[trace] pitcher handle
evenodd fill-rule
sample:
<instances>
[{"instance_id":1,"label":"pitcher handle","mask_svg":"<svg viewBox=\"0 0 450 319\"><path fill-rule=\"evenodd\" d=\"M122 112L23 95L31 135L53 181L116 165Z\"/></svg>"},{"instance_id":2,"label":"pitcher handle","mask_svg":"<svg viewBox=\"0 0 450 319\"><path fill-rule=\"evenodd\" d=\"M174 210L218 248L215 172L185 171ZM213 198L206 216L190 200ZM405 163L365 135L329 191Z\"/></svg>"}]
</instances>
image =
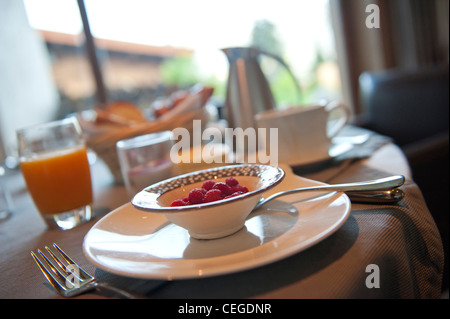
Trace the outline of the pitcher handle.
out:
<instances>
[{"instance_id":1,"label":"pitcher handle","mask_svg":"<svg viewBox=\"0 0 450 319\"><path fill-rule=\"evenodd\" d=\"M336 123L332 126L327 128L327 134L330 139L334 137L349 123L351 116L351 111L349 107L345 104L341 103L337 101L332 101L326 105L326 110L328 113L328 118L334 112L338 110L343 110L343 114Z\"/></svg>"},{"instance_id":2,"label":"pitcher handle","mask_svg":"<svg viewBox=\"0 0 450 319\"><path fill-rule=\"evenodd\" d=\"M255 47L254 49L256 49L259 55L260 54L265 55L272 58L281 64L286 69L293 80L294 83L297 91L297 98L299 103L300 101L301 95L299 83L289 66L282 58L272 53L263 50L259 48Z\"/></svg>"}]
</instances>

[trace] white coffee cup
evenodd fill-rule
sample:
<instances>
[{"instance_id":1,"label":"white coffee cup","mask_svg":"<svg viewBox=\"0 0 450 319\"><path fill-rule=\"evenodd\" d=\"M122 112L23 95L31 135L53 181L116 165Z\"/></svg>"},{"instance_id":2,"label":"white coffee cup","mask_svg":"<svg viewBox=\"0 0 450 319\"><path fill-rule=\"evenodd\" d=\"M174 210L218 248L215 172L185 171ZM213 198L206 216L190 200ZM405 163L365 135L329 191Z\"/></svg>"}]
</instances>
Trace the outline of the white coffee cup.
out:
<instances>
[{"instance_id":1,"label":"white coffee cup","mask_svg":"<svg viewBox=\"0 0 450 319\"><path fill-rule=\"evenodd\" d=\"M341 129L349 122L351 113L349 107L336 101L324 104L305 106L297 106L282 110L271 110L262 112L255 115L255 120L258 127L267 129L274 128L278 128L278 163L284 163L292 165L298 165L311 163L327 159L329 158L329 151L331 144L331 139L338 134ZM266 151L275 149L270 144L270 138L265 141L261 141Z\"/></svg>"}]
</instances>

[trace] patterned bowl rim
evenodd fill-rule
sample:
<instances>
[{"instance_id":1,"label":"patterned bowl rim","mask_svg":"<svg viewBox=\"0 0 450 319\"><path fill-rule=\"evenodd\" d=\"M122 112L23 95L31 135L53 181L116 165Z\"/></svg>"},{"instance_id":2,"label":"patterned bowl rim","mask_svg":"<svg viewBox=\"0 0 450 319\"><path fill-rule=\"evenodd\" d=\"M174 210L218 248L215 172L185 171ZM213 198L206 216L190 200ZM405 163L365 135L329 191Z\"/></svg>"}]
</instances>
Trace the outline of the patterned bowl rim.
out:
<instances>
[{"instance_id":1,"label":"patterned bowl rim","mask_svg":"<svg viewBox=\"0 0 450 319\"><path fill-rule=\"evenodd\" d=\"M259 164L239 164L235 165L224 166L207 169L181 175L161 181L145 188L134 197L131 202L133 206L140 210L155 212L168 213L185 212L191 210L196 210L213 206L218 206L228 204L232 202L245 199L263 193L279 184L285 178L285 171L279 167ZM169 207L163 207L158 204L157 200L161 195L184 186L206 181L210 179L243 176L250 176L261 177L264 172L269 172L270 174L261 188L230 198L212 202L195 205ZM144 192L155 195L152 201L146 206L137 204L134 199ZM223 173L218 175L219 172Z\"/></svg>"}]
</instances>

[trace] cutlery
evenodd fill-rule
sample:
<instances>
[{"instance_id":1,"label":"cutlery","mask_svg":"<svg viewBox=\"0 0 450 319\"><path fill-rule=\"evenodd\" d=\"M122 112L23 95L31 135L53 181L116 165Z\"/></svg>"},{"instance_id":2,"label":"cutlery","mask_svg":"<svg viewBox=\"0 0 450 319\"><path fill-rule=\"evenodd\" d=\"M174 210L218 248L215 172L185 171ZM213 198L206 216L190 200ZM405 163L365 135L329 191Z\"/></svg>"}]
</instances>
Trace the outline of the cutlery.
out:
<instances>
[{"instance_id":1,"label":"cutlery","mask_svg":"<svg viewBox=\"0 0 450 319\"><path fill-rule=\"evenodd\" d=\"M313 191L336 191L345 192L356 198L365 199L366 202L371 200L380 203L383 198L388 202L399 200L403 197L403 192L397 188L405 183L405 177L401 175L397 175L384 178L366 181L331 185L324 185L300 188L284 191L274 194L266 198L261 198L255 207L255 209L278 197L300 192Z\"/></svg>"},{"instance_id":2,"label":"cutlery","mask_svg":"<svg viewBox=\"0 0 450 319\"><path fill-rule=\"evenodd\" d=\"M404 195L405 195L403 191L399 188L393 188L393 189L382 191L370 191L366 192L360 191L350 191L346 192L346 193L352 202L374 203L385 204L394 203L398 202L403 199Z\"/></svg>"},{"instance_id":3,"label":"cutlery","mask_svg":"<svg viewBox=\"0 0 450 319\"><path fill-rule=\"evenodd\" d=\"M56 256L46 245L45 249L54 261L52 263L39 248L36 255L32 250L31 255L46 278L56 291L61 295L65 297L73 297L94 289L108 291L120 295L125 298L134 299L135 297L131 294L122 290L104 283L97 282L96 278L92 276L85 271L74 262L58 245L54 243L53 246L58 252L61 257Z\"/></svg>"}]
</instances>

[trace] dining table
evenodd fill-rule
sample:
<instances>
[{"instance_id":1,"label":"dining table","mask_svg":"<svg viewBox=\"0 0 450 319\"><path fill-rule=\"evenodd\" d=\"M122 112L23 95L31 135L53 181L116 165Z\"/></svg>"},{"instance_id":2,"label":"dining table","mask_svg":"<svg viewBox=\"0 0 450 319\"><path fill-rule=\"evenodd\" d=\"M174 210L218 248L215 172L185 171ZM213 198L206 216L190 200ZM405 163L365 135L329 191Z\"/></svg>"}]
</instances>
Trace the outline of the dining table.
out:
<instances>
[{"instance_id":1,"label":"dining table","mask_svg":"<svg viewBox=\"0 0 450 319\"><path fill-rule=\"evenodd\" d=\"M305 299L440 299L444 264L443 244L439 232L418 185L414 181L407 159L401 149L390 138L355 127L350 127L341 133L341 137L370 133L365 141L349 141L350 148L316 165L280 165L292 178L329 184L361 181L403 174L406 182L400 187L406 195L397 203L373 203L349 201L348 214L338 226L322 234L307 245L301 243L302 232L290 233L292 249L283 254L277 254L277 240L284 235L278 232L269 240L229 252L224 252L228 256L205 256L192 251L193 245L183 248L191 252L165 258L174 259L169 263L164 263L165 267L177 267L177 262L191 258L201 261L208 267L226 257L227 262L243 262L238 258L253 258L255 246L268 248L275 257L260 263L247 262L241 267L222 268L220 272L203 275L201 269L179 278L175 276L152 276L150 271L143 277L125 268L117 271L95 261L84 250L86 238L93 228L118 209L130 204L130 195L123 184L116 182L108 168L99 157L92 161L91 168L94 198L93 205L93 219L70 230L49 230L39 214L28 192L19 168L10 170L2 177L12 200L11 215L0 223L0 299L65 299L56 293L38 268L30 253L56 243L80 266L100 281L125 290L144 299L168 299L179 300L179 305L188 307L189 300L260 300ZM111 299L119 297L93 290L75 297L81 299ZM300 212L295 223L305 223ZM214 250L214 239L207 243ZM222 310L233 311L231 306ZM128 240L125 233L122 240Z\"/></svg>"}]
</instances>

